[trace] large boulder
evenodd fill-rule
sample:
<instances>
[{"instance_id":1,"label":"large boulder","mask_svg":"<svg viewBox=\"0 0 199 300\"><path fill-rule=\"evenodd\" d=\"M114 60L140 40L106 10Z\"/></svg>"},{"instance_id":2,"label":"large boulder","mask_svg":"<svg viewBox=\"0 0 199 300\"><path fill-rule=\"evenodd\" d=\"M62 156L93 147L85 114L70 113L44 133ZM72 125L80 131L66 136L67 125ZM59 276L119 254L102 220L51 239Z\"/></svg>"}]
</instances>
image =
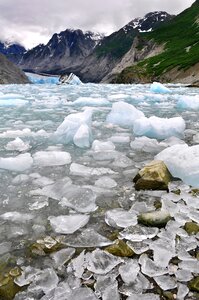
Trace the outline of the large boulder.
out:
<instances>
[{"instance_id":1,"label":"large boulder","mask_svg":"<svg viewBox=\"0 0 199 300\"><path fill-rule=\"evenodd\" d=\"M135 184L135 189L138 190L168 190L168 184L171 180L172 177L166 166L163 161L153 161L147 165L142 169L140 170L133 180Z\"/></svg>"}]
</instances>

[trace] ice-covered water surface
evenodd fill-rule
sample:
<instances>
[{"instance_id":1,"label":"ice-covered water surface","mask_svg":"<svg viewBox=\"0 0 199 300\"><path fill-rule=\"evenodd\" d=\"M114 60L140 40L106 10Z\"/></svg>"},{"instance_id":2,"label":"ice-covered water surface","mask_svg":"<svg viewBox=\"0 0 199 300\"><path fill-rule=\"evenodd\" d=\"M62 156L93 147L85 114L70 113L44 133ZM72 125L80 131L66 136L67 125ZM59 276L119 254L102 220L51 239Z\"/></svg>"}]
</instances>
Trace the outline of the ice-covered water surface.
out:
<instances>
[{"instance_id":1,"label":"ice-covered water surface","mask_svg":"<svg viewBox=\"0 0 199 300\"><path fill-rule=\"evenodd\" d=\"M0 87L0 185L1 192L0 235L0 258L8 268L19 266L23 274L14 281L21 286L29 286L26 290L16 294L15 299L118 299L160 299L162 294L157 295L157 290L164 292L170 290L181 299L190 293L186 285L198 271L198 263L196 257L199 236L187 234L184 227L187 222L199 223L199 209L197 193L190 193L190 188L181 181L174 181L169 189L182 194L159 192L135 192L132 180L138 170L163 150L178 144L183 148L186 142L191 147L199 142L199 113L198 108L187 101L185 111L179 99L196 99L199 91L178 85L170 86L168 94L155 91L148 85L100 85L88 84L77 86L42 84L44 85L13 85ZM142 213L156 210L157 203L169 212L172 218L164 229L150 228L138 224L138 216ZM117 239L122 239L128 249L128 258L114 256L112 250L104 251L106 247L121 246ZM154 121L150 123L150 136L145 129L151 117ZM135 121L139 126L139 135L134 127ZM175 162L183 160L182 154ZM185 156L188 164L189 152ZM177 256L180 261L171 260ZM89 287L94 286L94 291Z\"/></svg>"}]
</instances>

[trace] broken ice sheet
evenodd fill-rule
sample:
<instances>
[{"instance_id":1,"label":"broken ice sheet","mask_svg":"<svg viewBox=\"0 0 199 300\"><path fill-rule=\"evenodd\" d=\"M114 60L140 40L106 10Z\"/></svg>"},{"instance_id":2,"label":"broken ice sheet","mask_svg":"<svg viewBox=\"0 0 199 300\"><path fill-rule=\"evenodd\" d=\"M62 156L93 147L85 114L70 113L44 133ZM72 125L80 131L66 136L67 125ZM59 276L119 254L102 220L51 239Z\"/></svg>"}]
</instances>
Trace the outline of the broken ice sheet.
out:
<instances>
[{"instance_id":1,"label":"broken ice sheet","mask_svg":"<svg viewBox=\"0 0 199 300\"><path fill-rule=\"evenodd\" d=\"M142 273L150 277L152 277L164 275L168 273L168 270L165 268L159 267L155 262L148 258L149 257L145 254L142 254L139 260L139 262L141 265L141 269Z\"/></svg>"},{"instance_id":2,"label":"broken ice sheet","mask_svg":"<svg viewBox=\"0 0 199 300\"><path fill-rule=\"evenodd\" d=\"M118 277L119 273L117 269L118 268L114 269L107 274L105 275L94 275L94 277L96 280L94 287L95 291L98 296L98 297L102 297L103 294L107 287L110 287L116 283L116 278Z\"/></svg>"},{"instance_id":3,"label":"broken ice sheet","mask_svg":"<svg viewBox=\"0 0 199 300\"><path fill-rule=\"evenodd\" d=\"M131 226L133 226L137 224L137 215L132 211L127 211L121 208L115 208L117 209L110 210L106 212L105 217L105 222L110 226L117 228L125 228Z\"/></svg>"},{"instance_id":4,"label":"broken ice sheet","mask_svg":"<svg viewBox=\"0 0 199 300\"><path fill-rule=\"evenodd\" d=\"M40 196L36 197L37 200L36 201L32 203L28 203L29 210L38 210L43 208L49 205L48 200L48 198L44 196Z\"/></svg>"},{"instance_id":5,"label":"broken ice sheet","mask_svg":"<svg viewBox=\"0 0 199 300\"><path fill-rule=\"evenodd\" d=\"M49 293L41 298L41 300L66 300L66 296L67 298L70 293L71 295L71 289L68 284L67 282L62 282L60 283L59 283L57 287L49 292Z\"/></svg>"},{"instance_id":6,"label":"broken ice sheet","mask_svg":"<svg viewBox=\"0 0 199 300\"><path fill-rule=\"evenodd\" d=\"M126 262L119 267L119 272L122 279L124 283L128 285L134 282L137 277L138 273L139 273L140 269L138 262L136 259L131 259Z\"/></svg>"},{"instance_id":7,"label":"broken ice sheet","mask_svg":"<svg viewBox=\"0 0 199 300\"><path fill-rule=\"evenodd\" d=\"M79 288L73 289L70 295L68 295L67 300L81 300L79 299L84 300L99 300L96 296L92 290L92 289L85 287L81 287Z\"/></svg>"},{"instance_id":8,"label":"broken ice sheet","mask_svg":"<svg viewBox=\"0 0 199 300\"><path fill-rule=\"evenodd\" d=\"M179 300L184 300L184 299L189 292L189 289L186 285L182 284L178 284L178 290L176 299Z\"/></svg>"},{"instance_id":9,"label":"broken ice sheet","mask_svg":"<svg viewBox=\"0 0 199 300\"><path fill-rule=\"evenodd\" d=\"M168 275L164 275L162 276L154 277L154 279L161 289L165 291L167 290L171 290L175 288L176 288L177 284L177 283L175 279L175 278Z\"/></svg>"},{"instance_id":10,"label":"broken ice sheet","mask_svg":"<svg viewBox=\"0 0 199 300\"><path fill-rule=\"evenodd\" d=\"M190 272L192 271L186 270L182 270L180 269L176 271L175 276L178 281L182 282L186 282L190 281L193 277L192 273Z\"/></svg>"},{"instance_id":11,"label":"broken ice sheet","mask_svg":"<svg viewBox=\"0 0 199 300\"><path fill-rule=\"evenodd\" d=\"M54 262L54 266L57 268L61 267L62 266L68 261L70 260L75 253L75 249L71 248L66 248L68 249L63 249L54 253L51 254L51 258L52 258Z\"/></svg>"},{"instance_id":12,"label":"broken ice sheet","mask_svg":"<svg viewBox=\"0 0 199 300\"><path fill-rule=\"evenodd\" d=\"M86 256L85 254L85 250L83 250L76 258L72 259L72 260L68 266L67 270L70 274L71 271L74 272L75 277L76 277L81 279L84 272L87 266Z\"/></svg>"},{"instance_id":13,"label":"broken ice sheet","mask_svg":"<svg viewBox=\"0 0 199 300\"><path fill-rule=\"evenodd\" d=\"M14 211L12 212L7 212L1 215L0 214L0 219L7 220L12 222L21 223L26 223L31 221L34 217L33 215L24 213L23 215L23 213L19 213L19 212Z\"/></svg>"},{"instance_id":14,"label":"broken ice sheet","mask_svg":"<svg viewBox=\"0 0 199 300\"><path fill-rule=\"evenodd\" d=\"M64 196L59 203L62 207L68 207L73 209L81 213L86 213L95 211L97 208L96 203L95 205L96 195L91 189L82 188L74 185L70 185L72 186L69 186Z\"/></svg>"},{"instance_id":15,"label":"broken ice sheet","mask_svg":"<svg viewBox=\"0 0 199 300\"><path fill-rule=\"evenodd\" d=\"M129 298L128 296L127 300L160 300L160 296L156 294L150 293L146 294L132 294Z\"/></svg>"},{"instance_id":16,"label":"broken ice sheet","mask_svg":"<svg viewBox=\"0 0 199 300\"><path fill-rule=\"evenodd\" d=\"M89 220L89 216L87 215L73 214L75 215L63 215L55 217L53 216L48 217L48 221L49 220L51 225L55 232L63 234L71 234L83 227L87 224Z\"/></svg>"},{"instance_id":17,"label":"broken ice sheet","mask_svg":"<svg viewBox=\"0 0 199 300\"><path fill-rule=\"evenodd\" d=\"M95 185L103 188L107 188L109 189L113 188L117 186L117 182L111 178L107 176L102 176L102 177L97 180L96 179Z\"/></svg>"},{"instance_id":18,"label":"broken ice sheet","mask_svg":"<svg viewBox=\"0 0 199 300\"><path fill-rule=\"evenodd\" d=\"M86 257L88 264L88 265L87 269L96 274L102 274L100 275L106 274L112 270L112 269L124 261L120 258L112 255L102 250L97 249L92 252L93 253L88 253L87 252Z\"/></svg>"},{"instance_id":19,"label":"broken ice sheet","mask_svg":"<svg viewBox=\"0 0 199 300\"><path fill-rule=\"evenodd\" d=\"M137 225L135 226L131 226L125 229L121 232L120 231L120 236L122 239L126 239L131 241L134 242L139 242L144 241L144 240L153 238L158 234L159 230L158 228L152 227L148 227Z\"/></svg>"},{"instance_id":20,"label":"broken ice sheet","mask_svg":"<svg viewBox=\"0 0 199 300\"><path fill-rule=\"evenodd\" d=\"M36 152L33 156L34 165L41 167L54 166L60 166L68 164L72 163L71 162L71 157L70 153L65 152L61 151L38 151L40 152Z\"/></svg>"},{"instance_id":21,"label":"broken ice sheet","mask_svg":"<svg viewBox=\"0 0 199 300\"><path fill-rule=\"evenodd\" d=\"M110 175L116 174L116 172L115 172L109 168L95 168L89 167L75 163L72 163L70 167L70 174L73 175L87 177L95 176Z\"/></svg>"},{"instance_id":22,"label":"broken ice sheet","mask_svg":"<svg viewBox=\"0 0 199 300\"><path fill-rule=\"evenodd\" d=\"M120 296L118 290L118 285L117 280L115 283L110 286L106 287L102 295L102 300L108 300L112 299L116 300L120 300Z\"/></svg>"},{"instance_id":23,"label":"broken ice sheet","mask_svg":"<svg viewBox=\"0 0 199 300\"><path fill-rule=\"evenodd\" d=\"M83 248L102 247L107 246L113 244L113 242L108 239L95 231L95 230L91 228L84 229L81 233L74 237L75 236L70 237L66 237L65 242L68 246L78 248Z\"/></svg>"},{"instance_id":24,"label":"broken ice sheet","mask_svg":"<svg viewBox=\"0 0 199 300\"><path fill-rule=\"evenodd\" d=\"M134 252L135 253L139 255L149 250L149 247L147 243L143 242L134 242L128 241L127 244Z\"/></svg>"},{"instance_id":25,"label":"broken ice sheet","mask_svg":"<svg viewBox=\"0 0 199 300\"><path fill-rule=\"evenodd\" d=\"M126 296L130 296L135 293L137 294L141 294L146 291L152 289L153 289L153 284L140 272L134 282L129 285L125 284L123 284L120 288L120 293L121 293Z\"/></svg>"}]
</instances>

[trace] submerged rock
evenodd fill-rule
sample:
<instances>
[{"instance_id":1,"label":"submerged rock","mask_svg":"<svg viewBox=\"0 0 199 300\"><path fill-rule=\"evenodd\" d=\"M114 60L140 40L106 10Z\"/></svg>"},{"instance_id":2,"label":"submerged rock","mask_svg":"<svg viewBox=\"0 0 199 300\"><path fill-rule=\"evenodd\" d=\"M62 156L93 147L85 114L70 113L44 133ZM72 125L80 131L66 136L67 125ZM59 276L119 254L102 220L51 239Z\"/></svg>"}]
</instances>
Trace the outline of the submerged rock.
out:
<instances>
[{"instance_id":1,"label":"submerged rock","mask_svg":"<svg viewBox=\"0 0 199 300\"><path fill-rule=\"evenodd\" d=\"M185 231L189 234L195 234L199 233L199 224L192 222L187 222L184 227Z\"/></svg>"},{"instance_id":2,"label":"submerged rock","mask_svg":"<svg viewBox=\"0 0 199 300\"><path fill-rule=\"evenodd\" d=\"M116 256L125 257L132 257L134 254L133 250L122 240L117 240L114 244L107 247L106 247L105 251L110 252L108 253L112 254Z\"/></svg>"},{"instance_id":3,"label":"submerged rock","mask_svg":"<svg viewBox=\"0 0 199 300\"><path fill-rule=\"evenodd\" d=\"M22 289L17 285L16 285L14 281L15 279L16 278L21 275L21 270L17 267L3 274L0 274L0 298L4 300L10 300L14 299L15 295Z\"/></svg>"},{"instance_id":4,"label":"submerged rock","mask_svg":"<svg viewBox=\"0 0 199 300\"><path fill-rule=\"evenodd\" d=\"M171 175L163 161L153 161L147 165L142 169L140 170L133 180L135 184L135 189L138 190L168 190L168 185L171 180Z\"/></svg>"},{"instance_id":5,"label":"submerged rock","mask_svg":"<svg viewBox=\"0 0 199 300\"><path fill-rule=\"evenodd\" d=\"M39 239L34 243L30 246L30 250L32 254L38 255L40 256L44 256L60 249L64 246L63 245L61 238L57 237L54 238L50 236L48 236L42 239Z\"/></svg>"},{"instance_id":6,"label":"submerged rock","mask_svg":"<svg viewBox=\"0 0 199 300\"><path fill-rule=\"evenodd\" d=\"M197 277L194 278L194 279L189 282L189 286L188 284L190 290L193 291L199 292L199 276Z\"/></svg>"},{"instance_id":7,"label":"submerged rock","mask_svg":"<svg viewBox=\"0 0 199 300\"><path fill-rule=\"evenodd\" d=\"M138 222L147 226L164 227L171 218L171 217L168 211L164 210L156 210L158 211L147 212L142 214L138 216Z\"/></svg>"}]
</instances>

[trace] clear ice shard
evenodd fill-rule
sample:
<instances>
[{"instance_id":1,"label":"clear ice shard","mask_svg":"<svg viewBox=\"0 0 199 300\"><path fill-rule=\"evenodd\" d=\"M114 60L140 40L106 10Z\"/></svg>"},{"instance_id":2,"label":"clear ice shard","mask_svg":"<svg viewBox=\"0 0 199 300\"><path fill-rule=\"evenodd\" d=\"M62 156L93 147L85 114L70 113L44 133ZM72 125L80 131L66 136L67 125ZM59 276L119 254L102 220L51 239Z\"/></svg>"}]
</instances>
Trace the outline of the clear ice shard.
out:
<instances>
[{"instance_id":1,"label":"clear ice shard","mask_svg":"<svg viewBox=\"0 0 199 300\"><path fill-rule=\"evenodd\" d=\"M161 289L166 291L167 290L171 290L177 287L177 283L174 277L172 277L168 275L161 275L163 276L154 277L154 279Z\"/></svg>"},{"instance_id":2,"label":"clear ice shard","mask_svg":"<svg viewBox=\"0 0 199 300\"><path fill-rule=\"evenodd\" d=\"M65 242L68 246L78 248L85 248L100 247L104 247L113 244L113 242L108 239L95 231L95 230L91 228L88 228L84 230L83 229L81 233L74 237L66 237Z\"/></svg>"},{"instance_id":3,"label":"clear ice shard","mask_svg":"<svg viewBox=\"0 0 199 300\"><path fill-rule=\"evenodd\" d=\"M72 257L75 253L75 249L73 248L66 248L68 249L63 249L56 252L52 254L51 253L51 258L52 258L54 262L54 265L57 269L58 268L62 266L72 258Z\"/></svg>"},{"instance_id":4,"label":"clear ice shard","mask_svg":"<svg viewBox=\"0 0 199 300\"><path fill-rule=\"evenodd\" d=\"M108 273L114 268L118 265L124 261L120 258L112 255L102 250L96 249L91 253L87 253L87 259L86 257L88 264L87 269L96 274L100 274L103 275Z\"/></svg>"},{"instance_id":5,"label":"clear ice shard","mask_svg":"<svg viewBox=\"0 0 199 300\"><path fill-rule=\"evenodd\" d=\"M139 242L144 241L144 240L153 238L158 234L159 230L158 228L144 227L146 226L135 225L137 226L131 226L125 229L121 232L120 231L120 236L122 239L126 239L131 241L134 242Z\"/></svg>"},{"instance_id":6,"label":"clear ice shard","mask_svg":"<svg viewBox=\"0 0 199 300\"><path fill-rule=\"evenodd\" d=\"M119 268L119 272L122 279L124 283L128 285L134 282L137 277L138 273L139 273L140 269L138 262L136 259L132 259L126 262L122 265Z\"/></svg>"},{"instance_id":7,"label":"clear ice shard","mask_svg":"<svg viewBox=\"0 0 199 300\"><path fill-rule=\"evenodd\" d=\"M152 277L164 275L168 273L168 270L159 266L153 261L149 258L148 257L146 254L142 254L139 261L141 265L141 269L142 273L150 277Z\"/></svg>"},{"instance_id":8,"label":"clear ice shard","mask_svg":"<svg viewBox=\"0 0 199 300\"><path fill-rule=\"evenodd\" d=\"M89 220L89 216L87 215L73 214L75 215L66 215L56 216L58 217L52 216L48 217L48 221L49 220L52 227L56 233L67 234L71 234L83 227L87 224Z\"/></svg>"},{"instance_id":9,"label":"clear ice shard","mask_svg":"<svg viewBox=\"0 0 199 300\"><path fill-rule=\"evenodd\" d=\"M96 194L90 189L82 188L74 185L70 185L66 191L64 196L59 203L62 206L71 208L78 212L82 213L86 213L95 211L97 208L97 206L95 202L96 198Z\"/></svg>"},{"instance_id":10,"label":"clear ice shard","mask_svg":"<svg viewBox=\"0 0 199 300\"><path fill-rule=\"evenodd\" d=\"M134 212L130 211L127 211L121 208L115 208L117 209L110 210L106 212L105 216L105 220L108 225L113 227L116 228L125 228L131 226L133 226L137 224L137 216Z\"/></svg>"}]
</instances>

